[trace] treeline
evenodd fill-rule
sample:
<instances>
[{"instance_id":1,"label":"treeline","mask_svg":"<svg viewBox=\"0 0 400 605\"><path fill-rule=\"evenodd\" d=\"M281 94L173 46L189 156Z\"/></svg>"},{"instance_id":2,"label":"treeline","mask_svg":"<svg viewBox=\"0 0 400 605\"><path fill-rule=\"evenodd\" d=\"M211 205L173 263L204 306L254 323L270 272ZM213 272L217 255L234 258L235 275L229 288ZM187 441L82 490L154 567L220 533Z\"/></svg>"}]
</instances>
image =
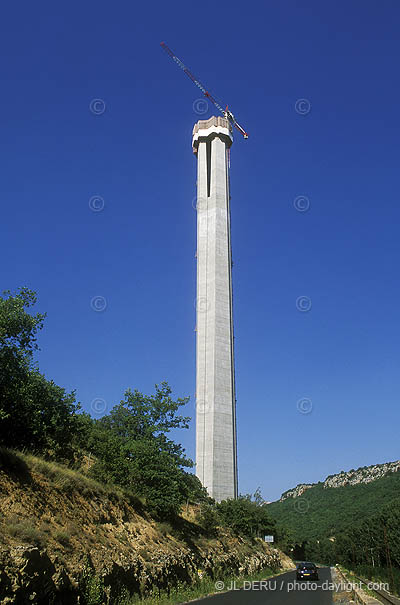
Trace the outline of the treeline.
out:
<instances>
[{"instance_id":1,"label":"treeline","mask_svg":"<svg viewBox=\"0 0 400 605\"><path fill-rule=\"evenodd\" d=\"M187 403L188 399L172 399L171 390L167 383L156 386L155 395L146 396L138 391L127 390L122 401L113 407L110 413L100 419L95 419L81 409L74 392L68 393L40 372L32 357L37 347L37 333L43 326L45 314L30 314L29 309L37 302L35 293L23 287L16 295L6 291L0 299L0 425L1 445L38 454L79 468L84 457L89 458L89 475L104 483L112 483L127 489L144 498L149 509L163 518L176 514L186 500L207 501L208 497L197 478L185 470L193 466L193 462L185 456L182 446L169 439L167 435L172 429L188 427L189 418L179 415L179 408Z\"/></svg>"},{"instance_id":2,"label":"treeline","mask_svg":"<svg viewBox=\"0 0 400 605\"><path fill-rule=\"evenodd\" d=\"M81 469L84 464L87 474L105 484L116 485L133 494L142 498L151 514L160 519L173 519L180 513L183 504L190 502L198 505L198 519L205 532L213 534L219 524L229 527L236 533L254 537L272 533L284 543L288 536L283 530L278 533L258 490L253 498L249 495L217 504L210 498L196 476L187 470L193 467L193 462L186 455L182 446L168 437L171 430L188 428L190 418L180 415L180 408L188 402L188 398L173 399L171 389L166 382L156 385L154 395L145 395L137 390L128 389L120 402L114 406L108 414L97 420L81 410L74 392L68 393L41 373L34 361L34 353L37 348L37 333L43 326L45 314L32 314L28 311L36 302L36 294L25 287L17 293L5 292L0 299L0 444L5 447L23 450Z\"/></svg>"},{"instance_id":3,"label":"treeline","mask_svg":"<svg viewBox=\"0 0 400 605\"><path fill-rule=\"evenodd\" d=\"M299 542L320 540L336 535L350 526L379 513L383 505L400 498L400 472L398 471L366 484L362 483L334 488L324 488L323 483L319 483L305 491L299 498L288 498L281 502L274 502L268 505L269 512L278 523L287 527L293 534L295 541Z\"/></svg>"},{"instance_id":4,"label":"treeline","mask_svg":"<svg viewBox=\"0 0 400 605\"><path fill-rule=\"evenodd\" d=\"M393 590L398 593L400 589L400 497L387 505L378 513L360 522L347 527L347 529L330 538L322 538L318 540L309 541L305 546L305 557L329 564L338 563L349 569L353 570L366 579L379 579L390 584Z\"/></svg>"},{"instance_id":5,"label":"treeline","mask_svg":"<svg viewBox=\"0 0 400 605\"><path fill-rule=\"evenodd\" d=\"M395 591L400 592L400 472L396 471L371 482L326 489L321 482L308 489L298 498L288 498L281 502L275 502L268 505L268 511L278 524L287 528L293 540L293 556L300 560L309 560L330 565L338 563L356 572L362 577L389 582Z\"/></svg>"}]
</instances>

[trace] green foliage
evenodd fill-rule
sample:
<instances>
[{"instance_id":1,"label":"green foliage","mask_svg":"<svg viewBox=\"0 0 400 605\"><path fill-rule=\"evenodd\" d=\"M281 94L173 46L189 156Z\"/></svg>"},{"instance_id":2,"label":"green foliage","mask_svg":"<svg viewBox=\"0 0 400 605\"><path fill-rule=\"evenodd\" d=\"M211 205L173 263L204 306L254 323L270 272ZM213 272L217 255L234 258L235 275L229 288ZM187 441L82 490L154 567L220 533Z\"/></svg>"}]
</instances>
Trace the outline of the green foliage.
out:
<instances>
[{"instance_id":1,"label":"green foliage","mask_svg":"<svg viewBox=\"0 0 400 605\"><path fill-rule=\"evenodd\" d=\"M13 415L12 401L19 385L23 383L30 366L33 351L37 349L36 338L37 331L42 328L45 315L39 314L32 316L25 310L35 304L36 300L35 293L26 288L21 288L18 294L12 295L10 291L5 291L0 299L0 428L8 429L3 423L8 420L8 427L11 423Z\"/></svg>"},{"instance_id":2,"label":"green foliage","mask_svg":"<svg viewBox=\"0 0 400 605\"><path fill-rule=\"evenodd\" d=\"M195 579L192 584L180 581L166 589L153 590L153 594L141 596L137 595L130 596L127 590L121 590L119 596L115 601L115 605L179 605L185 603L190 603L200 601L205 597L215 595L215 582L217 578L222 584L223 588L219 592L225 593L225 597L221 597L221 601L228 603L231 602L230 596L227 592L232 584L242 585L245 581L249 583L264 580L276 574L277 568L265 568L249 575L244 575L239 572L233 573L223 567L217 571L214 566L212 571L212 575L208 575L204 570L202 576Z\"/></svg>"},{"instance_id":3,"label":"green foliage","mask_svg":"<svg viewBox=\"0 0 400 605\"><path fill-rule=\"evenodd\" d=\"M183 471L182 474L183 488L185 495L186 500L194 504L213 504L214 500L209 497L207 490L203 486L201 482L197 476L192 473Z\"/></svg>"},{"instance_id":4,"label":"green foliage","mask_svg":"<svg viewBox=\"0 0 400 605\"><path fill-rule=\"evenodd\" d=\"M167 438L166 434L172 429L188 427L188 418L176 414L179 408L187 403L187 399L172 400L170 386L164 381L160 386L156 385L154 395L147 396L137 391L126 391L124 400L113 408L109 414L98 420L94 420L84 414L80 415L82 446L96 457L96 461L90 470L91 476L102 482L117 484L145 498L147 505L152 513L159 518L170 518L179 513L181 506L185 501L206 499L207 495L197 478L185 471L183 467L192 466L193 462L186 457L182 446Z\"/></svg>"},{"instance_id":5,"label":"green foliage","mask_svg":"<svg viewBox=\"0 0 400 605\"><path fill-rule=\"evenodd\" d=\"M145 497L147 505L156 516L162 518L171 518L180 512L181 506L185 500L184 484L182 480L182 472L169 452L162 451L157 443L150 440L137 440L133 445L130 452L130 471L132 484L137 492Z\"/></svg>"},{"instance_id":6,"label":"green foliage","mask_svg":"<svg viewBox=\"0 0 400 605\"><path fill-rule=\"evenodd\" d=\"M72 457L72 440L77 430L76 415L80 405L75 402L75 393L68 393L52 381L47 380L32 363L32 352L37 349L36 338L37 331L42 328L45 315L39 313L33 316L26 311L37 301L35 293L23 287L14 297L8 290L0 300L0 426L1 444L5 446L47 453L59 458L68 459Z\"/></svg>"},{"instance_id":7,"label":"green foliage","mask_svg":"<svg viewBox=\"0 0 400 605\"><path fill-rule=\"evenodd\" d=\"M275 536L275 542L281 550L290 556L293 556L293 551L295 547L295 538L293 532L287 528L283 526L277 525L274 536Z\"/></svg>"},{"instance_id":8,"label":"green foliage","mask_svg":"<svg viewBox=\"0 0 400 605\"><path fill-rule=\"evenodd\" d=\"M78 449L94 454L96 461L90 472L93 477L106 484L116 484L146 499L147 505L156 516L168 518L177 514L183 502L190 500L204 501L208 496L197 479L183 469L194 465L186 456L182 446L167 437L171 430L188 427L189 418L179 414L179 409L187 403L188 398L172 399L170 386L165 382L155 386L155 394L147 396L136 390L127 389L122 401L113 408L108 416L95 421L86 413L79 414L80 405L76 403L74 392L69 393L44 376L33 363L32 356L37 347L36 340L37 333L43 326L44 314L31 315L28 311L37 302L35 293L23 287L16 295L6 291L0 301L0 445L26 450L65 461L75 461ZM63 476L60 488L67 492L75 489L75 478Z\"/></svg>"},{"instance_id":9,"label":"green foliage","mask_svg":"<svg viewBox=\"0 0 400 605\"><path fill-rule=\"evenodd\" d=\"M367 579L385 582L389 582L393 591L400 592L400 498L382 508L380 512L356 523L351 524L330 539L324 538L308 541L305 547L305 558L331 565L339 563Z\"/></svg>"},{"instance_id":10,"label":"green foliage","mask_svg":"<svg viewBox=\"0 0 400 605\"><path fill-rule=\"evenodd\" d=\"M6 291L0 301L0 447L26 450L44 457L74 464L85 452L94 456L95 461L89 471L91 477L106 485L118 486L127 492L143 499L151 513L160 519L170 519L179 513L184 502L205 503L212 501L196 476L184 470L193 466L193 462L187 457L182 446L168 437L172 430L188 428L189 418L180 414L180 408L188 402L188 398L173 399L171 389L166 381L156 385L154 395L145 395L136 390L127 389L121 402L114 406L109 414L96 421L86 413L79 413L80 405L75 401L75 392L69 393L42 374L33 362L33 353L38 347L36 341L38 331L42 328L45 314L32 315L29 310L36 302L35 292L22 287L16 295ZM60 473L56 469L45 466L43 471L60 490L69 493L77 489L88 491L91 487L81 483L78 477L72 474ZM6 463L10 466L12 462L8 453Z\"/></svg>"},{"instance_id":11,"label":"green foliage","mask_svg":"<svg viewBox=\"0 0 400 605\"><path fill-rule=\"evenodd\" d=\"M26 519L20 518L14 515L8 518L7 522L4 529L11 536L17 538L22 541L40 547L44 545L46 541L46 538L43 532L35 526L34 519Z\"/></svg>"},{"instance_id":12,"label":"green foliage","mask_svg":"<svg viewBox=\"0 0 400 605\"><path fill-rule=\"evenodd\" d=\"M182 446L165 437L172 429L187 428L190 418L176 414L180 407L188 403L189 398L178 398L175 402L171 397L172 390L165 380L159 385L155 385L155 394L148 396L141 393L137 390L128 389L125 393L123 400L111 410L110 414L102 420L114 434L123 439L129 450L129 444L139 440L156 442L161 450L168 453L174 457L178 466L189 467L193 466L193 462L186 457Z\"/></svg>"},{"instance_id":13,"label":"green foliage","mask_svg":"<svg viewBox=\"0 0 400 605\"><path fill-rule=\"evenodd\" d=\"M339 563L366 578L390 583L393 590L400 591L400 508L400 472L398 471L366 484L349 485L336 488L326 488L320 483L310 488L299 498L291 498L268 505L269 510L280 526L286 525L296 541L304 546L304 559L311 560L328 565Z\"/></svg>"},{"instance_id":14,"label":"green foliage","mask_svg":"<svg viewBox=\"0 0 400 605\"><path fill-rule=\"evenodd\" d=\"M3 291L3 297L0 297L0 349L2 353L7 352L8 356L31 355L33 350L37 349L36 338L37 331L42 328L44 319L46 315L39 313L33 316L26 312L26 309L32 306L36 303L36 294L27 288L20 288L19 293L14 295L9 291Z\"/></svg>"},{"instance_id":15,"label":"green foliage","mask_svg":"<svg viewBox=\"0 0 400 605\"><path fill-rule=\"evenodd\" d=\"M260 504L260 500L256 501L252 500L250 495L240 496L237 500L232 499L223 501L216 505L216 509L223 525L229 527L238 534L257 537L261 537L265 534L270 534L274 535L276 530L276 523L272 518L265 504Z\"/></svg>"},{"instance_id":16,"label":"green foliage","mask_svg":"<svg viewBox=\"0 0 400 605\"><path fill-rule=\"evenodd\" d=\"M86 557L85 563L79 584L80 594L81 598L80 602L83 605L102 605L105 601L104 581L96 573L89 557Z\"/></svg>"},{"instance_id":17,"label":"green foliage","mask_svg":"<svg viewBox=\"0 0 400 605\"><path fill-rule=\"evenodd\" d=\"M29 471L26 463L21 453L14 451L4 447L0 446L0 469L6 469L7 471L15 474L22 478L25 476L28 477L29 475Z\"/></svg>"},{"instance_id":18,"label":"green foliage","mask_svg":"<svg viewBox=\"0 0 400 605\"><path fill-rule=\"evenodd\" d=\"M216 530L221 521L217 511L215 507L207 503L203 503L197 516L197 520L200 525L206 533L210 536L216 535Z\"/></svg>"},{"instance_id":19,"label":"green foliage","mask_svg":"<svg viewBox=\"0 0 400 605\"><path fill-rule=\"evenodd\" d=\"M307 560L314 561L328 565L333 565L337 562L335 559L335 544L332 539L324 538L320 538L322 539L309 541L305 545L305 559Z\"/></svg>"},{"instance_id":20,"label":"green foliage","mask_svg":"<svg viewBox=\"0 0 400 605\"><path fill-rule=\"evenodd\" d=\"M268 505L268 511L280 526L284 526L291 530L296 541L300 542L317 540L334 536L348 527L356 524L360 521L380 512L383 506L400 497L400 471L387 474L388 475L369 483L362 483L334 488L324 488L322 482L305 491L303 495L298 498L288 498L281 502L274 502Z\"/></svg>"},{"instance_id":21,"label":"green foliage","mask_svg":"<svg viewBox=\"0 0 400 605\"><path fill-rule=\"evenodd\" d=\"M385 507L377 514L347 528L345 532L338 534L335 545L336 552L340 554L341 561L358 565L366 564L382 566L391 564L399 568L400 564L400 497Z\"/></svg>"}]
</instances>

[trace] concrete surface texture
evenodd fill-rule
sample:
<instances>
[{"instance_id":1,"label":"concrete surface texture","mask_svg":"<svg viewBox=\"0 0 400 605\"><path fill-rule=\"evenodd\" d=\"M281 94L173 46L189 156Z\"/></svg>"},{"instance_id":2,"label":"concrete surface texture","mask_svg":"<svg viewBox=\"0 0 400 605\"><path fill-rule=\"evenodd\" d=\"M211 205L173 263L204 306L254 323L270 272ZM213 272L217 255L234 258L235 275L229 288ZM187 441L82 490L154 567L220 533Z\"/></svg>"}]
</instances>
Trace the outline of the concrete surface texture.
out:
<instances>
[{"instance_id":1,"label":"concrete surface texture","mask_svg":"<svg viewBox=\"0 0 400 605\"><path fill-rule=\"evenodd\" d=\"M234 358L233 333L230 221L229 171L228 152L232 142L231 126L224 117L213 117L196 124L193 131L193 149L197 156L198 167L197 186L197 257L196 340L196 473L210 495L218 501L237 497L237 465Z\"/></svg>"}]
</instances>

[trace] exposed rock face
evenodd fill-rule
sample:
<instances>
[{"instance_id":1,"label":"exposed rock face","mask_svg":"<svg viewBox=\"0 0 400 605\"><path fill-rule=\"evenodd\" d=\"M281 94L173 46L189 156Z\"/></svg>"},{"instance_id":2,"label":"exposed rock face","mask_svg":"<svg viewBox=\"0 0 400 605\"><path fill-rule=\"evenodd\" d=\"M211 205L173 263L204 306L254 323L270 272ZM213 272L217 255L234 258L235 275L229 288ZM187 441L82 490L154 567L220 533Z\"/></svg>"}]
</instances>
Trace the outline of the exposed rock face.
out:
<instances>
[{"instance_id":1,"label":"exposed rock face","mask_svg":"<svg viewBox=\"0 0 400 605\"><path fill-rule=\"evenodd\" d=\"M355 485L361 483L369 483L381 478L389 473L396 472L400 469L400 461L396 461L383 464L364 467L346 472L342 472L338 474L327 477L324 483L324 487L339 487L347 485Z\"/></svg>"},{"instance_id":2,"label":"exposed rock face","mask_svg":"<svg viewBox=\"0 0 400 605\"><path fill-rule=\"evenodd\" d=\"M57 578L56 569L48 556L46 552L40 552L38 548L30 546L18 546L8 551L4 549L0 551L0 591L1 603L4 605L11 603L48 602L47 595L55 590Z\"/></svg>"},{"instance_id":3,"label":"exposed rock face","mask_svg":"<svg viewBox=\"0 0 400 605\"><path fill-rule=\"evenodd\" d=\"M233 535L229 530L220 528L214 537L208 537L195 522L196 517L193 509L193 521L182 517L175 527L166 523L156 523L138 503L116 494L102 491L96 483L87 483L84 477L64 473L61 469L43 462L21 473L0 471L0 604L76 605L87 586L99 590L101 603L114 603L123 588L127 594L149 594L185 582L191 583L199 577L199 570L211 577L252 574L267 567L278 570L292 566L290 559L260 540L248 540Z\"/></svg>"},{"instance_id":4,"label":"exposed rock face","mask_svg":"<svg viewBox=\"0 0 400 605\"><path fill-rule=\"evenodd\" d=\"M300 496L308 489L312 487L316 484L299 484L296 488L289 490L283 494L282 495L280 499L280 501L282 501L290 497L295 498Z\"/></svg>"},{"instance_id":5,"label":"exposed rock face","mask_svg":"<svg viewBox=\"0 0 400 605\"><path fill-rule=\"evenodd\" d=\"M133 551L130 556L111 561L108 557L94 565L90 559L90 567L103 582L105 590L105 603L113 603L123 586L130 594L147 594L173 586L180 582L192 583L197 577L199 568L212 577L217 577L222 569L224 574L249 575L268 567L278 570L290 566L291 562L276 549L270 549L260 541L253 553L244 555L237 551L214 547L208 551L194 552L189 549L178 551L174 554L154 554L146 562ZM0 602L4 605L32 603L37 605L60 604L78 604L83 567L67 571L65 567L56 560L51 561L46 551L32 546L19 546L0 550Z\"/></svg>"},{"instance_id":6,"label":"exposed rock face","mask_svg":"<svg viewBox=\"0 0 400 605\"><path fill-rule=\"evenodd\" d=\"M323 488L335 488L350 485L356 485L362 483L369 483L383 477L389 473L400 471L400 461L395 461L382 464L367 466L369 467L362 467L356 470L353 469L347 472L341 471L340 473L328 476L323 483ZM295 498L300 496L308 489L318 484L299 484L296 488L286 491L281 495L280 502L290 497Z\"/></svg>"}]
</instances>

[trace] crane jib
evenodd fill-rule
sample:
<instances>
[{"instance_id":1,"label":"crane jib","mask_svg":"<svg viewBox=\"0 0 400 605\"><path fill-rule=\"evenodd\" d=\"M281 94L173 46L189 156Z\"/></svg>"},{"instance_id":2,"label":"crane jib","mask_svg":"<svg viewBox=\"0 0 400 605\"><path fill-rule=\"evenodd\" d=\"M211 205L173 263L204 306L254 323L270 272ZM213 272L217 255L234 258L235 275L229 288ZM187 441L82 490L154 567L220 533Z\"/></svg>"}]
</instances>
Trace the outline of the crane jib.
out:
<instances>
[{"instance_id":1,"label":"crane jib","mask_svg":"<svg viewBox=\"0 0 400 605\"><path fill-rule=\"evenodd\" d=\"M161 46L174 61L203 93L219 110L239 131L244 137L246 139L248 138L248 134L246 132L238 123L229 110L227 105L225 111L220 103L212 96L202 84L190 71L186 66L172 51L164 42L161 42Z\"/></svg>"}]
</instances>

